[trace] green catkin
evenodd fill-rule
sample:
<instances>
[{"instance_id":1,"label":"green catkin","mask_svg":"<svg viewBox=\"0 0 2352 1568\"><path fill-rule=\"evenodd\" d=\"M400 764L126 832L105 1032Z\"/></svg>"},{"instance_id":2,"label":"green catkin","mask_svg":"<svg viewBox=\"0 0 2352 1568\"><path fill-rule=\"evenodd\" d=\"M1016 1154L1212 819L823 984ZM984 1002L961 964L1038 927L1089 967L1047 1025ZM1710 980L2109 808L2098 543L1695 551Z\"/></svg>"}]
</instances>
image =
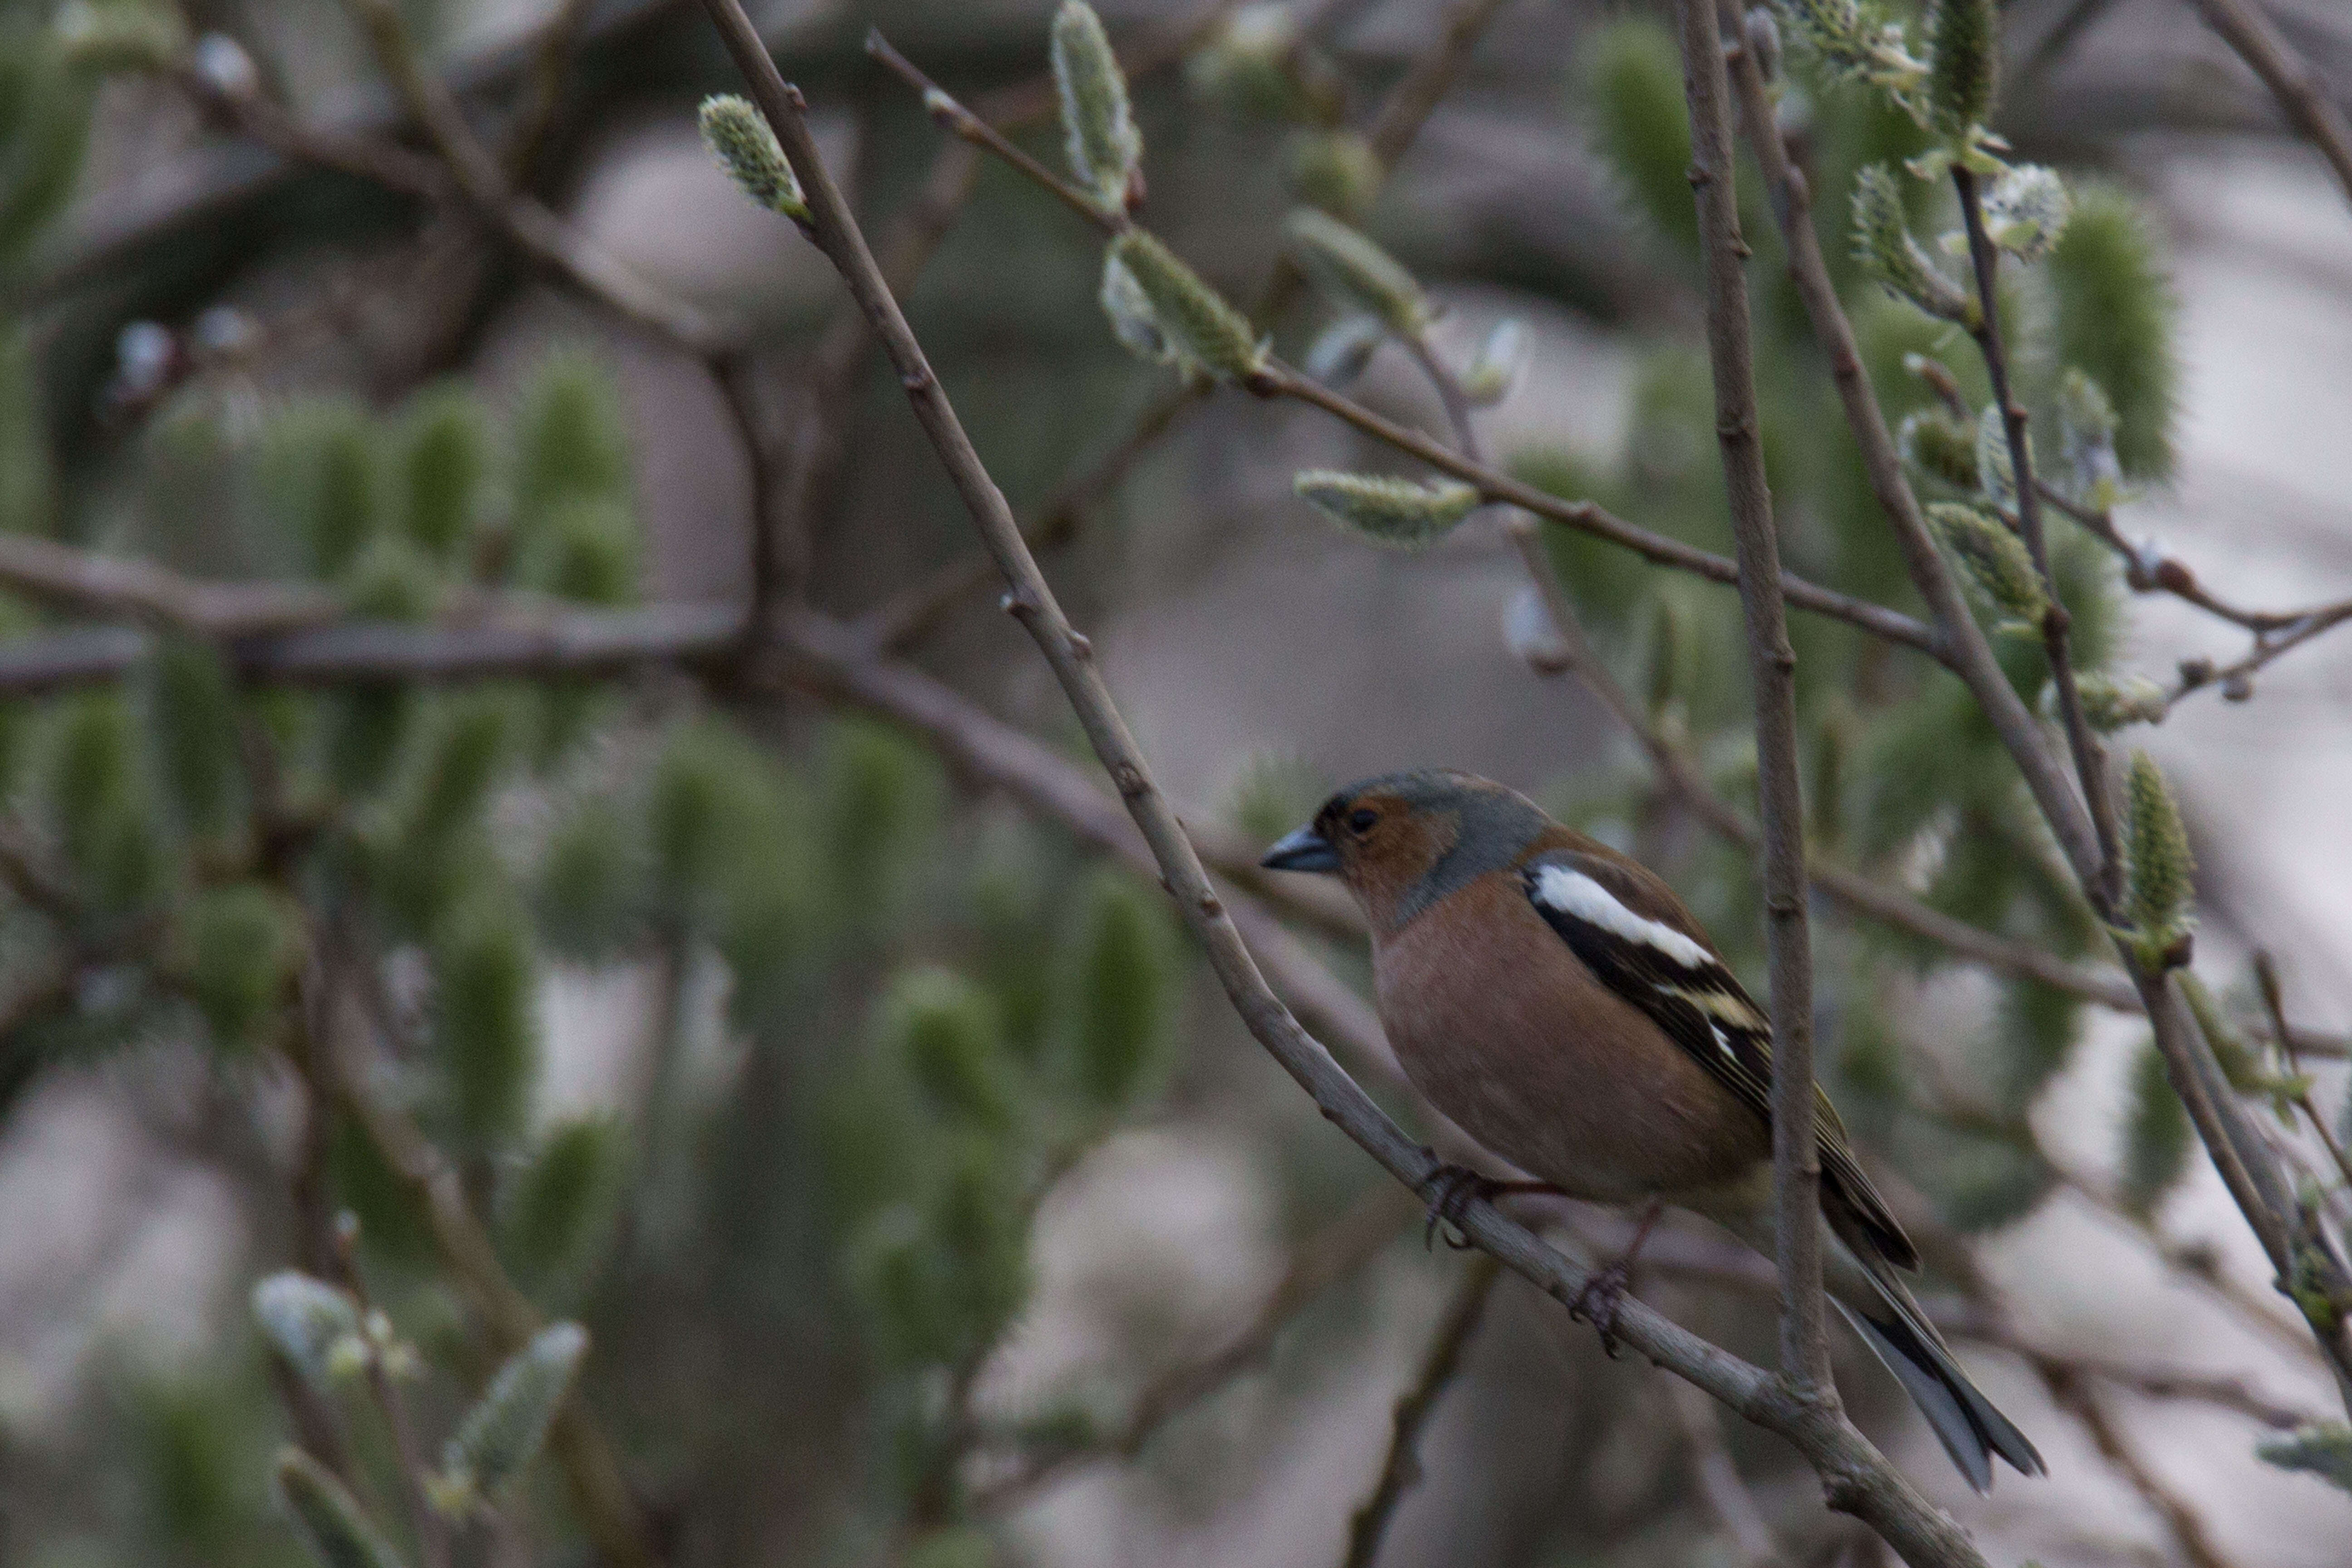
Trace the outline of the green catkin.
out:
<instances>
[{"instance_id":1,"label":"green catkin","mask_svg":"<svg viewBox=\"0 0 2352 1568\"><path fill-rule=\"evenodd\" d=\"M1940 406L1929 406L1906 415L1898 431L1898 447L1904 461L1916 471L1933 478L1953 489L1972 496L1980 490L1980 475L1977 457L1978 436L1973 425Z\"/></svg>"},{"instance_id":2,"label":"green catkin","mask_svg":"<svg viewBox=\"0 0 2352 1568\"><path fill-rule=\"evenodd\" d=\"M1418 338L1435 315L1426 297L1412 273L1370 238L1327 214L1310 207L1294 211L1285 224L1291 255L1305 273L1337 304L1377 318L1401 338Z\"/></svg>"},{"instance_id":3,"label":"green catkin","mask_svg":"<svg viewBox=\"0 0 2352 1568\"><path fill-rule=\"evenodd\" d=\"M2257 1457L2278 1468L2313 1475L2345 1492L2352 1493L2352 1428L2343 1422L2319 1422L2288 1435L2270 1436L2256 1441Z\"/></svg>"},{"instance_id":4,"label":"green catkin","mask_svg":"<svg viewBox=\"0 0 2352 1568\"><path fill-rule=\"evenodd\" d=\"M1106 265L1122 268L1132 280L1161 337L1188 362L1219 380L1246 380L1262 374L1266 364L1266 349L1247 321L1156 237L1138 228L1118 235L1108 249Z\"/></svg>"},{"instance_id":5,"label":"green catkin","mask_svg":"<svg viewBox=\"0 0 2352 1568\"><path fill-rule=\"evenodd\" d=\"M491 1501L502 1494L538 1456L554 1416L588 1348L588 1333L577 1324L565 1321L544 1328L500 1367L444 1449L443 1470L435 1489L446 1505Z\"/></svg>"},{"instance_id":6,"label":"green catkin","mask_svg":"<svg viewBox=\"0 0 2352 1568\"><path fill-rule=\"evenodd\" d=\"M1125 79L1097 14L1081 0L1065 0L1055 18L1050 34L1050 58L1071 172L1104 212L1124 212L1131 183L1141 161L1142 142L1132 118Z\"/></svg>"},{"instance_id":7,"label":"green catkin","mask_svg":"<svg viewBox=\"0 0 2352 1568\"><path fill-rule=\"evenodd\" d=\"M1001 1026L988 994L963 977L942 968L926 966L906 971L893 980L879 1006L878 1048L886 1057L899 1061L934 1114L947 1123L998 1132L1011 1124L1015 1101L1006 1073L1006 1058Z\"/></svg>"},{"instance_id":8,"label":"green catkin","mask_svg":"<svg viewBox=\"0 0 2352 1568\"><path fill-rule=\"evenodd\" d=\"M432 1037L453 1124L465 1143L475 1149L496 1149L521 1132L538 1073L540 1045L537 1013L537 976L528 930L519 912L495 895L484 894L446 917L432 944L434 983Z\"/></svg>"},{"instance_id":9,"label":"green catkin","mask_svg":"<svg viewBox=\"0 0 2352 1568\"><path fill-rule=\"evenodd\" d=\"M176 964L184 989L204 1019L216 1050L234 1051L266 1046L280 1017L303 954L303 941L296 913L275 889L251 882L205 889L193 898L180 913L174 934Z\"/></svg>"},{"instance_id":10,"label":"green catkin","mask_svg":"<svg viewBox=\"0 0 2352 1568\"><path fill-rule=\"evenodd\" d=\"M408 542L435 562L451 563L480 526L490 460L491 437L488 414L468 390L454 386L428 392L411 401L398 439L397 498L400 530Z\"/></svg>"},{"instance_id":11,"label":"green catkin","mask_svg":"<svg viewBox=\"0 0 2352 1568\"><path fill-rule=\"evenodd\" d=\"M2133 1213L2148 1215L2187 1171L2192 1131L2187 1111L2170 1083L2165 1058L2152 1042L2143 1045L2135 1058L2131 1073L2129 1107L2125 1123L2120 1177L2121 1195Z\"/></svg>"},{"instance_id":12,"label":"green catkin","mask_svg":"<svg viewBox=\"0 0 2352 1568\"><path fill-rule=\"evenodd\" d=\"M1969 325L1981 313L1976 300L1948 276L1911 235L1899 186L1893 173L1884 165L1871 165L1858 173L1852 203L1854 258L1863 269L1894 296L1937 318Z\"/></svg>"},{"instance_id":13,"label":"green catkin","mask_svg":"<svg viewBox=\"0 0 2352 1568\"><path fill-rule=\"evenodd\" d=\"M707 97L699 107L698 124L705 144L724 169L756 204L772 212L804 222L811 218L798 177L766 120L753 104L737 94Z\"/></svg>"},{"instance_id":14,"label":"green catkin","mask_svg":"<svg viewBox=\"0 0 2352 1568\"><path fill-rule=\"evenodd\" d=\"M240 816L244 772L237 743L239 719L236 698L216 649L205 641L167 635L159 638L142 685L142 710L157 778L181 829L193 837L212 839L230 831Z\"/></svg>"},{"instance_id":15,"label":"green catkin","mask_svg":"<svg viewBox=\"0 0 2352 1568\"><path fill-rule=\"evenodd\" d=\"M279 1505L320 1568L403 1568L399 1556L334 1475L299 1449L289 1447L282 1451L274 1468L273 1488Z\"/></svg>"},{"instance_id":16,"label":"green catkin","mask_svg":"<svg viewBox=\"0 0 2352 1568\"><path fill-rule=\"evenodd\" d=\"M515 425L515 531L525 544L558 505L581 497L627 501L631 497L626 426L617 393L605 368L583 351L552 353L536 369L522 396Z\"/></svg>"},{"instance_id":17,"label":"green catkin","mask_svg":"<svg viewBox=\"0 0 2352 1568\"><path fill-rule=\"evenodd\" d=\"M505 1251L523 1278L537 1282L578 1279L589 1266L617 1214L626 1177L629 1142L626 1128L609 1115L591 1115L562 1123L548 1133L511 1184L502 1214L500 1231Z\"/></svg>"},{"instance_id":18,"label":"green catkin","mask_svg":"<svg viewBox=\"0 0 2352 1568\"><path fill-rule=\"evenodd\" d=\"M364 1367L366 1347L357 1305L348 1292L298 1271L285 1269L256 1283L250 1297L251 1310L259 1327L284 1360L322 1394Z\"/></svg>"},{"instance_id":19,"label":"green catkin","mask_svg":"<svg viewBox=\"0 0 2352 1568\"><path fill-rule=\"evenodd\" d=\"M579 804L555 824L538 864L533 901L540 931L552 950L565 958L593 963L611 960L643 932L647 896L648 858L633 822L609 800L593 799Z\"/></svg>"},{"instance_id":20,"label":"green catkin","mask_svg":"<svg viewBox=\"0 0 2352 1568\"><path fill-rule=\"evenodd\" d=\"M2055 304L2055 359L2080 370L2101 388L2115 410L2115 453L2124 477L2153 482L2169 477L2175 463L2173 436L2180 377L2176 343L2179 308L2163 257L2137 202L2116 188L2094 184L2077 192L2071 217L2046 265Z\"/></svg>"},{"instance_id":21,"label":"green catkin","mask_svg":"<svg viewBox=\"0 0 2352 1568\"><path fill-rule=\"evenodd\" d=\"M1069 1060L1078 1090L1096 1107L1113 1112L1132 1103L1160 1073L1167 1038L1172 977L1165 930L1157 911L1129 880L1106 871L1089 885L1064 963L1066 973Z\"/></svg>"},{"instance_id":22,"label":"green catkin","mask_svg":"<svg viewBox=\"0 0 2352 1568\"><path fill-rule=\"evenodd\" d=\"M1953 503L1932 503L1925 509L1927 521L1941 545L1958 562L1969 584L2001 618L2002 628L2037 635L2049 606L2042 583L2024 545L2000 521L1973 506Z\"/></svg>"},{"instance_id":23,"label":"green catkin","mask_svg":"<svg viewBox=\"0 0 2352 1568\"><path fill-rule=\"evenodd\" d=\"M2000 62L2000 20L1996 0L1935 0L1926 26L1930 49L1927 92L1933 127L1955 144L1989 124L1996 104Z\"/></svg>"},{"instance_id":24,"label":"green catkin","mask_svg":"<svg viewBox=\"0 0 2352 1568\"><path fill-rule=\"evenodd\" d=\"M2154 962L2191 927L2194 889L2194 862L2178 805L2159 767L2143 752L2136 752L2129 761L2125 784L2126 858L2129 871L2126 912L2138 934L2144 959Z\"/></svg>"},{"instance_id":25,"label":"green catkin","mask_svg":"<svg viewBox=\"0 0 2352 1568\"><path fill-rule=\"evenodd\" d=\"M1630 14L1605 22L1587 35L1580 64L1596 142L1623 192L1657 229L1687 253L1696 254L1698 229L1687 176L1691 144L1677 45L1670 30L1653 17Z\"/></svg>"},{"instance_id":26,"label":"green catkin","mask_svg":"<svg viewBox=\"0 0 2352 1568\"><path fill-rule=\"evenodd\" d=\"M1423 548L1449 533L1479 504L1479 492L1469 484L1449 479L1428 485L1399 478L1307 469L1295 476L1294 491L1333 519L1376 543L1408 549Z\"/></svg>"}]
</instances>

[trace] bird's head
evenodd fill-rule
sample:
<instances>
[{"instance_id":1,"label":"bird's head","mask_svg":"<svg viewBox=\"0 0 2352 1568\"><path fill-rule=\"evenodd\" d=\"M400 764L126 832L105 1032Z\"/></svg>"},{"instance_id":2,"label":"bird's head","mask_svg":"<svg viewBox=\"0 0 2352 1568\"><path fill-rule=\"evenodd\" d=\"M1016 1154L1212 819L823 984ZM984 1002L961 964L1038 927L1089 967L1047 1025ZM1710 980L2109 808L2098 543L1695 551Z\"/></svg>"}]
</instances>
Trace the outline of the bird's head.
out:
<instances>
[{"instance_id":1,"label":"bird's head","mask_svg":"<svg viewBox=\"0 0 2352 1568\"><path fill-rule=\"evenodd\" d=\"M1432 769L1387 774L1358 782L1332 795L1310 822L1272 845L1260 862L1266 868L1336 875L1355 894L1377 930L1387 931L1400 927L1477 876L1510 866L1552 824L1534 803L1493 781L1454 770Z\"/></svg>"}]
</instances>

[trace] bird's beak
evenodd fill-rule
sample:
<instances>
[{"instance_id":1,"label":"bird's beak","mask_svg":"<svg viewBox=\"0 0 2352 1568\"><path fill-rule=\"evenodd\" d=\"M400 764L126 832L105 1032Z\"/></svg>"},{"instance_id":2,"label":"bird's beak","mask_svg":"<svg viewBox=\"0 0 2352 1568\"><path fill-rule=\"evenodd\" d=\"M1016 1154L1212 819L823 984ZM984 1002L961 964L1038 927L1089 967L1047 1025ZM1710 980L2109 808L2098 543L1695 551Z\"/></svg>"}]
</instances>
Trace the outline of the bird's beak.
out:
<instances>
[{"instance_id":1,"label":"bird's beak","mask_svg":"<svg viewBox=\"0 0 2352 1568\"><path fill-rule=\"evenodd\" d=\"M1303 872L1337 874L1340 869L1339 858L1333 846L1309 825L1295 830L1271 846L1258 863L1265 868Z\"/></svg>"}]
</instances>

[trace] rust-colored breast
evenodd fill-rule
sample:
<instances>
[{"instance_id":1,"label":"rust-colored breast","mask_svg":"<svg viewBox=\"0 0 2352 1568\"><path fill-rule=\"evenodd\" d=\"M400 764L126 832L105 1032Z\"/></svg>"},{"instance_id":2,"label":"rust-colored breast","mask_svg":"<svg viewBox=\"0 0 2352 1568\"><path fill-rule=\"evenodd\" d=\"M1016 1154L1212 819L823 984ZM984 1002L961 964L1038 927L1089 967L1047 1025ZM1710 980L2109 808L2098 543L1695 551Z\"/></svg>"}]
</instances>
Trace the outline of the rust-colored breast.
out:
<instances>
[{"instance_id":1,"label":"rust-colored breast","mask_svg":"<svg viewBox=\"0 0 2352 1568\"><path fill-rule=\"evenodd\" d=\"M1434 1106L1496 1153L1576 1197L1613 1203L1717 1187L1747 1176L1770 1154L1768 1128L1631 1005L1604 987L1529 905L1515 872L1483 875L1420 917L1374 941L1375 990L1383 1025L1408 1076Z\"/></svg>"}]
</instances>

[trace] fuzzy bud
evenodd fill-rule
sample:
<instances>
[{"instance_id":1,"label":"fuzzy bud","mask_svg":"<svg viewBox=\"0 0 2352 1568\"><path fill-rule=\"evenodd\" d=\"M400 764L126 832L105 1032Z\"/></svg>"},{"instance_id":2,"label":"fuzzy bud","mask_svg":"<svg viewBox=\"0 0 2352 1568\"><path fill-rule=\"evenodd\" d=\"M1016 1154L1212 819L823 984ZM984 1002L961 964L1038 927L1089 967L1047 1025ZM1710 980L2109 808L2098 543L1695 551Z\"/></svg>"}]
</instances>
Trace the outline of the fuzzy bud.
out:
<instances>
[{"instance_id":1,"label":"fuzzy bud","mask_svg":"<svg viewBox=\"0 0 2352 1568\"><path fill-rule=\"evenodd\" d=\"M1885 91L1916 118L1926 113L1918 91L1928 74L1928 65L1908 53L1901 23L1882 21L1865 12L1860 0L1785 0L1784 5L1800 40L1832 71L1864 81Z\"/></svg>"},{"instance_id":2,"label":"fuzzy bud","mask_svg":"<svg viewBox=\"0 0 2352 1568\"><path fill-rule=\"evenodd\" d=\"M2193 1134L2188 1114L2170 1083L2165 1058L2152 1041L2142 1046L2132 1068L2129 1109L2125 1121L2120 1175L2121 1196L2131 1212L2146 1216L2186 1173Z\"/></svg>"},{"instance_id":3,"label":"fuzzy bud","mask_svg":"<svg viewBox=\"0 0 2352 1568\"><path fill-rule=\"evenodd\" d=\"M1939 319L1971 325L1980 314L1976 300L1943 271L1910 233L1900 191L1893 174L1884 164L1865 167L1857 177L1853 201L1853 254L1863 268L1893 295Z\"/></svg>"},{"instance_id":4,"label":"fuzzy bud","mask_svg":"<svg viewBox=\"0 0 2352 1568\"><path fill-rule=\"evenodd\" d=\"M2255 1452L2263 1461L2280 1468L2315 1475L2346 1492L2352 1492L2352 1427L2341 1422L2322 1422L2291 1434L2257 1440Z\"/></svg>"},{"instance_id":5,"label":"fuzzy bud","mask_svg":"<svg viewBox=\"0 0 2352 1568\"><path fill-rule=\"evenodd\" d=\"M274 1468L273 1489L279 1505L320 1568L402 1568L399 1556L334 1475L300 1449L289 1447L281 1452Z\"/></svg>"},{"instance_id":6,"label":"fuzzy bud","mask_svg":"<svg viewBox=\"0 0 2352 1568\"><path fill-rule=\"evenodd\" d=\"M2050 605L2040 577L2023 543L1996 519L1970 505L1935 502L1925 509L1927 521L1943 547L1960 565L1970 584L2000 618L2002 630L2037 635Z\"/></svg>"},{"instance_id":7,"label":"fuzzy bud","mask_svg":"<svg viewBox=\"0 0 2352 1568\"><path fill-rule=\"evenodd\" d=\"M1517 319L1505 318L1493 327L1461 379L1461 392L1475 406L1490 406L1503 401L1517 384L1527 367L1529 355L1526 327Z\"/></svg>"},{"instance_id":8,"label":"fuzzy bud","mask_svg":"<svg viewBox=\"0 0 2352 1568\"><path fill-rule=\"evenodd\" d=\"M1981 496L1997 509L2013 511L2018 504L2015 471L2005 422L1998 406L1989 405L1978 417L1976 461ZM2030 462L2033 455L2029 433L2026 455Z\"/></svg>"},{"instance_id":9,"label":"fuzzy bud","mask_svg":"<svg viewBox=\"0 0 2352 1568\"><path fill-rule=\"evenodd\" d=\"M1372 240L1318 210L1304 208L1294 211L1285 224L1291 255L1302 269L1334 302L1378 318L1402 338L1418 337L1435 314L1413 275Z\"/></svg>"},{"instance_id":10,"label":"fuzzy bud","mask_svg":"<svg viewBox=\"0 0 2352 1568\"><path fill-rule=\"evenodd\" d=\"M1105 213L1124 213L1139 170L1143 144L1132 119L1125 79L1097 16L1083 0L1065 0L1051 26L1050 57L1071 171Z\"/></svg>"},{"instance_id":11,"label":"fuzzy bud","mask_svg":"<svg viewBox=\"0 0 2352 1568\"><path fill-rule=\"evenodd\" d=\"M2123 478L2116 445L2117 416L2113 405L2098 384L2078 369L2069 368L2061 378L2056 400L2062 450L2076 496L2087 505L2103 510L2111 507L2121 495Z\"/></svg>"},{"instance_id":12,"label":"fuzzy bud","mask_svg":"<svg viewBox=\"0 0 2352 1568\"><path fill-rule=\"evenodd\" d=\"M248 52L233 37L219 32L207 32L197 39L191 53L191 68L210 90L231 102L244 102L257 97L263 88L259 73Z\"/></svg>"},{"instance_id":13,"label":"fuzzy bud","mask_svg":"<svg viewBox=\"0 0 2352 1568\"><path fill-rule=\"evenodd\" d=\"M1289 189L1299 201L1346 221L1357 218L1372 205L1386 175L1378 155L1363 136L1350 131L1316 130L1297 133L1286 143L1285 172Z\"/></svg>"},{"instance_id":14,"label":"fuzzy bud","mask_svg":"<svg viewBox=\"0 0 2352 1568\"><path fill-rule=\"evenodd\" d=\"M1969 423L1940 407L1927 407L1906 416L1898 430L1898 447L1905 464L1963 493L1974 495L1979 491L1980 479L1977 458L1977 434Z\"/></svg>"},{"instance_id":15,"label":"fuzzy bud","mask_svg":"<svg viewBox=\"0 0 2352 1568\"><path fill-rule=\"evenodd\" d=\"M1302 368L1315 380L1334 388L1344 386L1360 377L1388 334L1379 320L1361 314L1348 314L1333 321L1318 335L1304 356Z\"/></svg>"},{"instance_id":16,"label":"fuzzy bud","mask_svg":"<svg viewBox=\"0 0 2352 1568\"><path fill-rule=\"evenodd\" d=\"M2136 723L2160 724L2169 712L2165 689L2147 677L2132 675L2115 677L2094 671L2084 671L2077 674L2077 687L2086 721L2096 732L2109 733ZM2055 685L2045 689L2042 705L2045 715L2054 719L2057 715Z\"/></svg>"},{"instance_id":17,"label":"fuzzy bud","mask_svg":"<svg viewBox=\"0 0 2352 1568\"><path fill-rule=\"evenodd\" d=\"M2014 165L1997 177L1981 200L1987 233L1997 246L2027 265L2042 260L2053 249L2063 232L2072 211L2072 196L2058 173L2043 165Z\"/></svg>"},{"instance_id":18,"label":"fuzzy bud","mask_svg":"<svg viewBox=\"0 0 2352 1568\"><path fill-rule=\"evenodd\" d=\"M799 181L773 132L755 105L738 94L709 96L701 104L698 118L702 137L709 149L740 187L761 206L804 223L810 216Z\"/></svg>"},{"instance_id":19,"label":"fuzzy bud","mask_svg":"<svg viewBox=\"0 0 2352 1568\"><path fill-rule=\"evenodd\" d=\"M1177 351L1161 329L1140 283L1115 252L1107 254L1097 299L1119 342L1136 356L1153 363L1170 363L1177 360Z\"/></svg>"},{"instance_id":20,"label":"fuzzy bud","mask_svg":"<svg viewBox=\"0 0 2352 1568\"><path fill-rule=\"evenodd\" d=\"M2000 58L2000 22L1996 0L1936 0L1927 23L1931 52L1927 93L1933 127L1954 143L1972 138L1991 118L1997 96Z\"/></svg>"},{"instance_id":21,"label":"fuzzy bud","mask_svg":"<svg viewBox=\"0 0 2352 1568\"><path fill-rule=\"evenodd\" d=\"M1108 248L1103 298L1123 342L1137 348L1137 340L1112 304L1115 292L1130 301L1139 297L1153 331L1185 361L1220 380L1244 380L1265 372L1267 351L1246 320L1156 237L1138 228L1119 235ZM1111 275L1113 268L1125 273L1135 288L1129 294Z\"/></svg>"},{"instance_id":22,"label":"fuzzy bud","mask_svg":"<svg viewBox=\"0 0 2352 1568\"><path fill-rule=\"evenodd\" d=\"M1408 549L1423 548L1445 535L1479 504L1479 492L1470 485L1451 479L1429 485L1398 478L1325 470L1300 471L1294 479L1294 491L1338 521L1376 542Z\"/></svg>"},{"instance_id":23,"label":"fuzzy bud","mask_svg":"<svg viewBox=\"0 0 2352 1568\"><path fill-rule=\"evenodd\" d=\"M525 1470L537 1455L588 1344L588 1335L578 1324L567 1321L545 1327L503 1364L444 1448L442 1473L434 1490L442 1507L493 1499Z\"/></svg>"},{"instance_id":24,"label":"fuzzy bud","mask_svg":"<svg viewBox=\"0 0 2352 1568\"><path fill-rule=\"evenodd\" d=\"M2194 863L2176 802L2159 767L2144 752L2134 752L2126 777L2126 844L2129 872L2126 911L2137 931L2142 961L2155 965L2193 925Z\"/></svg>"},{"instance_id":25,"label":"fuzzy bud","mask_svg":"<svg viewBox=\"0 0 2352 1568\"><path fill-rule=\"evenodd\" d=\"M254 1286L250 1302L256 1320L274 1347L294 1369L320 1392L365 1367L366 1345L356 1304L347 1292L299 1271L288 1270L268 1276Z\"/></svg>"}]
</instances>

